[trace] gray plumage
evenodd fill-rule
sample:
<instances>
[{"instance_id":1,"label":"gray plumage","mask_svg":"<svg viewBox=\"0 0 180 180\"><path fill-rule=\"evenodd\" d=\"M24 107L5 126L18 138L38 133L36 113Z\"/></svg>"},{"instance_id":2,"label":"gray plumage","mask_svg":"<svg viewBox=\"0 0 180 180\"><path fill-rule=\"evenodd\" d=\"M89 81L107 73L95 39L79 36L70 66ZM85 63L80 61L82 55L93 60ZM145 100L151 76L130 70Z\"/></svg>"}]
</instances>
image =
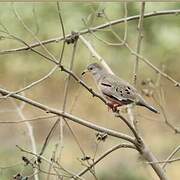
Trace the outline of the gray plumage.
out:
<instances>
[{"instance_id":1,"label":"gray plumage","mask_svg":"<svg viewBox=\"0 0 180 180\"><path fill-rule=\"evenodd\" d=\"M92 75L98 87L102 94L105 98L106 99L108 104L112 106L111 108L113 109L116 105L116 107L133 103L137 104L135 105L143 106L156 113L158 113L158 111L153 107L149 105L148 104L138 92L134 87L127 82L123 80L117 76L109 73L103 66L97 63L93 63L88 66L87 69Z\"/></svg>"}]
</instances>

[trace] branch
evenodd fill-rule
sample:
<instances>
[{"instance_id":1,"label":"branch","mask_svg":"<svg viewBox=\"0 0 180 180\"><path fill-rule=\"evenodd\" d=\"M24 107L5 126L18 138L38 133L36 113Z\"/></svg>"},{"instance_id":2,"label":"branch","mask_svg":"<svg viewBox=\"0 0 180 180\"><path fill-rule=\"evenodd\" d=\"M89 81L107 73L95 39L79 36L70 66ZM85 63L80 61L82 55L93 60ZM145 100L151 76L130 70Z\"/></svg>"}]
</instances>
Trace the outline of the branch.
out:
<instances>
[{"instance_id":1,"label":"branch","mask_svg":"<svg viewBox=\"0 0 180 180\"><path fill-rule=\"evenodd\" d=\"M25 123L27 128L29 137L30 139L32 150L32 152L36 154L37 153L37 149L34 135L33 128L29 121L26 121ZM25 120L26 119L24 113L23 115L22 109L18 106L14 100L15 99L10 99L12 100L12 104L14 105L19 116L22 120ZM34 172L34 178L35 180L39 180L39 177L37 169L35 169Z\"/></svg>"},{"instance_id":2,"label":"branch","mask_svg":"<svg viewBox=\"0 0 180 180\"><path fill-rule=\"evenodd\" d=\"M128 48L132 55L134 55L140 59L153 69L158 73L160 74L167 79L172 82L173 82L176 87L180 87L180 83L172 78L172 77L163 72L151 63L150 61L143 57L139 54L137 53L125 42L124 44L126 48ZM25 49L22 48L21 50L26 50L30 49L34 52L50 61L56 64L56 65L60 65L59 64L55 58L51 56L53 58L48 57L45 55L33 49L33 47L37 47L36 46L32 46L27 44L27 43L22 40L18 38L18 40L27 46ZM37 46L41 46L49 53L47 54L52 54L43 46L43 42L45 41L40 41L40 44ZM95 57L99 60L105 62L95 51L94 55L96 55ZM172 11L167 11L174 14L180 13L180 10L170 10ZM74 36L73 32L69 37L70 37ZM60 64L61 70L63 70L64 69ZM1 51L0 54L3 54L4 51ZM92 32L92 30L89 30L87 31ZM108 68L106 63L105 67ZM35 35L35 38L39 40ZM89 89L89 91L92 91L92 89ZM102 99L102 97L100 97L98 98ZM90 50L93 50L90 48L89 46ZM108 69L108 70L112 72L112 71ZM105 103L107 102L103 100ZM164 11L163 11L161 12L166 12ZM95 96L100 96L98 95L97 95ZM106 24L108 24L107 22ZM144 16L145 18L145 15ZM16 38L17 40L17 37Z\"/></svg>"},{"instance_id":3,"label":"branch","mask_svg":"<svg viewBox=\"0 0 180 180\"><path fill-rule=\"evenodd\" d=\"M180 87L180 83L172 78L172 77L162 71L154 65L147 59L142 56L138 53L133 50L128 44L127 42L123 42L121 39L114 31L113 31L116 37L120 41L124 43L122 44L129 50L132 55L136 56L136 58L140 59L155 71L155 72L160 74L167 79L172 82L173 82L176 87ZM111 70L105 62L103 58L99 56L99 55L93 48L91 44L80 35L79 36L80 38L87 47L90 50L94 57L96 57L104 66L109 72L109 73L113 74L112 70ZM109 45L109 43L108 43L105 41L99 38L96 38L99 40L104 43ZM89 27L89 32L92 33L92 32ZM112 45L114 44L112 43L110 44Z\"/></svg>"},{"instance_id":4,"label":"branch","mask_svg":"<svg viewBox=\"0 0 180 180\"><path fill-rule=\"evenodd\" d=\"M169 121L167 115L166 111L166 107L163 107L165 106L165 99L163 98L164 103L163 103L162 102L157 100L154 95L152 96L155 101L159 106L161 110L162 114L162 115L164 119L165 124L177 134L180 134L180 129L174 125L173 124L173 123ZM164 97L164 93L161 87L159 87L160 88L160 92L159 95L161 99L161 96ZM162 105L164 104L164 106Z\"/></svg>"},{"instance_id":5,"label":"branch","mask_svg":"<svg viewBox=\"0 0 180 180\"><path fill-rule=\"evenodd\" d=\"M165 162L162 167L164 170L165 168L166 167L168 163L171 159L180 149L180 144L179 146L175 148L165 161ZM178 160L175 160L171 162L177 161Z\"/></svg>"},{"instance_id":6,"label":"branch","mask_svg":"<svg viewBox=\"0 0 180 180\"><path fill-rule=\"evenodd\" d=\"M170 163L171 163L175 162L180 161L180 158L174 158L176 159L165 160L152 162L147 162L150 164L156 164L167 163L165 164Z\"/></svg>"},{"instance_id":7,"label":"branch","mask_svg":"<svg viewBox=\"0 0 180 180\"><path fill-rule=\"evenodd\" d=\"M137 54L132 48L131 49L127 43L124 45L130 50L131 54L136 56L140 59L150 67L156 72L160 74L167 79L173 83L175 87L180 87L180 83L172 78L172 77L167 74L163 72L154 65L147 59L143 57L139 54Z\"/></svg>"},{"instance_id":8,"label":"branch","mask_svg":"<svg viewBox=\"0 0 180 180\"><path fill-rule=\"evenodd\" d=\"M45 47L47 46L44 46L44 45L33 32L23 20L17 11L14 5L15 4L11 4L13 5L13 11L17 19L26 31L30 33L32 36L40 45L49 56L55 61L56 61L56 59L54 55Z\"/></svg>"},{"instance_id":9,"label":"branch","mask_svg":"<svg viewBox=\"0 0 180 180\"><path fill-rule=\"evenodd\" d=\"M141 8L141 12L139 20L138 29L139 33L138 35L137 50L138 51L136 51L139 55L141 46L141 41L143 37L142 31L143 29L143 22L144 16L145 6L145 2L142 2ZM134 81L134 85L136 85L137 77L138 68L139 62L139 58L140 57L136 56L134 70L134 75L133 79Z\"/></svg>"},{"instance_id":10,"label":"branch","mask_svg":"<svg viewBox=\"0 0 180 180\"><path fill-rule=\"evenodd\" d=\"M142 139L141 138L142 143L141 141L140 152L140 154L145 158L147 162L153 162L149 164L151 165L151 166L159 177L160 179L161 180L168 180L168 179L164 171L158 163L155 162L158 162L156 158L153 154L149 149L145 143L144 143Z\"/></svg>"},{"instance_id":11,"label":"branch","mask_svg":"<svg viewBox=\"0 0 180 180\"><path fill-rule=\"evenodd\" d=\"M78 176L82 176L83 175L93 167L99 162L103 159L108 155L115 151L116 150L120 149L121 148L127 148L136 149L133 145L127 144L119 144L109 149L105 152L92 163L94 164L92 164L88 167L83 169L82 171L78 173Z\"/></svg>"},{"instance_id":12,"label":"branch","mask_svg":"<svg viewBox=\"0 0 180 180\"><path fill-rule=\"evenodd\" d=\"M25 41L18 37L12 34L11 34L7 31L8 32L3 32L7 34L12 38L24 44L28 47L29 47L31 51L46 59L51 62L52 62L56 65L49 73L40 79L36 82L34 82L31 84L21 89L14 92L12 92L12 94L21 92L27 89L28 89L33 86L36 85L47 78L56 70L56 66L59 67L61 71L63 71L67 73L72 76L75 80L88 90L92 95L99 98L100 99L106 104L106 103L105 99L94 91L93 90L92 88L88 87L88 85L86 85L86 83L81 80L78 76L71 71L66 68L60 64L59 63L59 62L54 60L47 56L36 50L35 50L28 45ZM5 96L7 97L10 95ZM4 96L3 98L5 98Z\"/></svg>"},{"instance_id":13,"label":"branch","mask_svg":"<svg viewBox=\"0 0 180 180\"><path fill-rule=\"evenodd\" d=\"M140 18L140 15L134 15L136 16L132 16L115 20L112 21L95 27L93 27L89 29L85 29L79 32L80 36L81 35L89 33L89 31L91 31L95 32L101 29L107 28L107 27L118 24L123 23L127 21L129 21L136 20ZM64 37L55 37L57 38L54 38L46 40L43 41L30 44L30 47L23 47L12 49L0 51L0 54L4 54L8 53L21 51L36 47L41 46L41 44L45 45L46 44L52 43L56 43L60 41L64 40ZM178 15L180 13L180 9L175 9L177 10L171 10L159 11L155 11L148 13L144 14L144 18L154 17L154 16L171 15ZM65 38L71 38L72 34L69 34L65 36Z\"/></svg>"},{"instance_id":14,"label":"branch","mask_svg":"<svg viewBox=\"0 0 180 180\"><path fill-rule=\"evenodd\" d=\"M63 45L60 55L59 64L61 64L63 57L66 43L65 40L65 30L63 20L61 14L60 8L60 4L61 3L57 2L57 6L59 19L60 21L61 27L63 34L64 42L63 40Z\"/></svg>"},{"instance_id":15,"label":"branch","mask_svg":"<svg viewBox=\"0 0 180 180\"><path fill-rule=\"evenodd\" d=\"M58 66L56 65L48 72L49 73L43 76L43 77L39 79L24 87L16 91L12 92L12 94L16 94L23 92L29 89L38 84L40 84L40 83L48 78L57 70ZM6 98L10 96L11 94L7 94L9 95L2 97L5 98Z\"/></svg>"},{"instance_id":16,"label":"branch","mask_svg":"<svg viewBox=\"0 0 180 180\"><path fill-rule=\"evenodd\" d=\"M139 58L140 59L146 64L150 67L157 73L161 74L163 77L167 79L173 83L175 87L180 87L180 83L167 74L162 71L150 62L150 61L139 54L130 47L127 42L124 42L123 45L129 50L131 54ZM104 43L108 45L120 45L118 44L110 43L105 41L105 40L98 38L97 39ZM122 43L122 41L119 37L118 40L120 40Z\"/></svg>"},{"instance_id":17,"label":"branch","mask_svg":"<svg viewBox=\"0 0 180 180\"><path fill-rule=\"evenodd\" d=\"M143 157L149 162L149 161L152 162L157 162L157 160L155 156L153 154L149 149L142 138L140 137L138 133L128 121L128 120L119 114L118 113L117 117L120 117L126 124L132 132L134 135L136 139L137 144L134 144L139 152L142 156ZM154 170L161 180L167 180L167 178L163 170L159 165L160 164L152 163L151 165Z\"/></svg>"},{"instance_id":18,"label":"branch","mask_svg":"<svg viewBox=\"0 0 180 180\"><path fill-rule=\"evenodd\" d=\"M69 73L67 79L65 86L64 92L64 96L63 107L62 111L65 112L66 108L67 101L69 88L70 78L71 80L71 76ZM65 118L63 118L68 128L72 135L80 150L83 155L86 156L84 151L80 143L73 130L68 122ZM76 50L77 48L77 44L78 40L77 40L74 42L72 55L70 65L70 70L72 71L74 63Z\"/></svg>"},{"instance_id":19,"label":"branch","mask_svg":"<svg viewBox=\"0 0 180 180\"><path fill-rule=\"evenodd\" d=\"M24 149L17 145L15 146L22 152L24 152L32 155L38 158L40 158L46 162L47 163L53 166L54 170L58 169L58 170L62 169L63 170L69 174L71 175L71 177L82 179L84 179L80 177L74 173L73 173L66 169L62 167L59 163L54 161L53 160L51 161L46 158L45 157L32 152ZM53 161L54 162L53 164L52 161Z\"/></svg>"},{"instance_id":20,"label":"branch","mask_svg":"<svg viewBox=\"0 0 180 180\"><path fill-rule=\"evenodd\" d=\"M116 117L119 117L129 128L131 130L137 141L141 141L141 139L137 132L134 128L129 122L128 120L121 115L120 114L116 114Z\"/></svg>"},{"instance_id":21,"label":"branch","mask_svg":"<svg viewBox=\"0 0 180 180\"><path fill-rule=\"evenodd\" d=\"M111 69L107 64L105 60L98 54L92 46L84 37L80 35L79 38L89 50L92 54L93 56L93 57L97 58L97 60L101 62L103 66L107 69L110 74L114 74Z\"/></svg>"},{"instance_id":22,"label":"branch","mask_svg":"<svg viewBox=\"0 0 180 180\"><path fill-rule=\"evenodd\" d=\"M57 117L57 115L53 115L49 116L41 116L34 118L30 119L26 119L17 121L0 121L0 124L18 124L28 122L32 122L40 120L47 120L48 119Z\"/></svg>"},{"instance_id":23,"label":"branch","mask_svg":"<svg viewBox=\"0 0 180 180\"><path fill-rule=\"evenodd\" d=\"M68 113L51 108L38 102L32 100L23 96L16 94L12 94L11 97L17 99L21 101L23 101L30 105L42 110L48 113L57 114L55 115L61 116L77 123L81 125L100 132L103 132L111 136L123 139L128 141L134 144L135 143L136 143L134 139L132 137L122 133L99 126L82 119L78 117L72 115ZM3 96L8 94L12 92L10 92L4 89L0 88L0 92Z\"/></svg>"}]
</instances>

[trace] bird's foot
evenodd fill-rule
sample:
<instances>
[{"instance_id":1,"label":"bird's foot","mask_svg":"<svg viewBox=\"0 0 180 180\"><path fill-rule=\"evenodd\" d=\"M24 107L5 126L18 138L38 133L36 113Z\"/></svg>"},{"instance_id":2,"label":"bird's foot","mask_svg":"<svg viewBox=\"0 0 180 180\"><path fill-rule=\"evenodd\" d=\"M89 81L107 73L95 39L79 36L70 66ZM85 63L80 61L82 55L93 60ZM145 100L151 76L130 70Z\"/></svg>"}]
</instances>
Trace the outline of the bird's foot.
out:
<instances>
[{"instance_id":1,"label":"bird's foot","mask_svg":"<svg viewBox=\"0 0 180 180\"><path fill-rule=\"evenodd\" d=\"M121 106L119 104L109 103L107 103L108 107L108 112L110 108L111 109L112 109L113 112L119 113L118 107Z\"/></svg>"}]
</instances>

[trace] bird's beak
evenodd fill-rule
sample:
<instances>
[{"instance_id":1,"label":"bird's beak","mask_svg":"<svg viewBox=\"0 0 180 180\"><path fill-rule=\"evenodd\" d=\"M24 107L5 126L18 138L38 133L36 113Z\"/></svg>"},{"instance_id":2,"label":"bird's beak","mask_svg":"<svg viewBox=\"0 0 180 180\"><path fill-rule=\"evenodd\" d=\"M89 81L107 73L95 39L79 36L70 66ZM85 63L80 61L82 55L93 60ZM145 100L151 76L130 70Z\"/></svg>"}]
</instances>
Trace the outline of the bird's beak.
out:
<instances>
[{"instance_id":1,"label":"bird's beak","mask_svg":"<svg viewBox=\"0 0 180 180\"><path fill-rule=\"evenodd\" d=\"M88 70L86 68L82 73L81 75L83 76L87 71L88 73Z\"/></svg>"}]
</instances>

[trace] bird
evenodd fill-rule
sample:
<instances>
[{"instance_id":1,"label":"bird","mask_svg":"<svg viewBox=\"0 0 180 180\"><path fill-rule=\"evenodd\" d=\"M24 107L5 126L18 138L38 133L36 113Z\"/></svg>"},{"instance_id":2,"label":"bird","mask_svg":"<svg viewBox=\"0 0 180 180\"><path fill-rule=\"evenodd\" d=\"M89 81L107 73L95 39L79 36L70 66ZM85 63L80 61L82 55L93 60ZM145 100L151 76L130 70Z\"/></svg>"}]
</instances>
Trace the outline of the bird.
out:
<instances>
[{"instance_id":1,"label":"bird","mask_svg":"<svg viewBox=\"0 0 180 180\"><path fill-rule=\"evenodd\" d=\"M124 105L135 104L139 106L142 106L146 108L155 113L160 113L153 106L149 105L143 97L138 93L137 89L132 86L131 84L117 76L109 72L102 64L98 63L93 63L89 65L88 65L84 72L83 70L82 76L83 75L87 72L90 72L99 90L106 101L106 104L111 108L113 112L117 112L119 107Z\"/></svg>"}]
</instances>

